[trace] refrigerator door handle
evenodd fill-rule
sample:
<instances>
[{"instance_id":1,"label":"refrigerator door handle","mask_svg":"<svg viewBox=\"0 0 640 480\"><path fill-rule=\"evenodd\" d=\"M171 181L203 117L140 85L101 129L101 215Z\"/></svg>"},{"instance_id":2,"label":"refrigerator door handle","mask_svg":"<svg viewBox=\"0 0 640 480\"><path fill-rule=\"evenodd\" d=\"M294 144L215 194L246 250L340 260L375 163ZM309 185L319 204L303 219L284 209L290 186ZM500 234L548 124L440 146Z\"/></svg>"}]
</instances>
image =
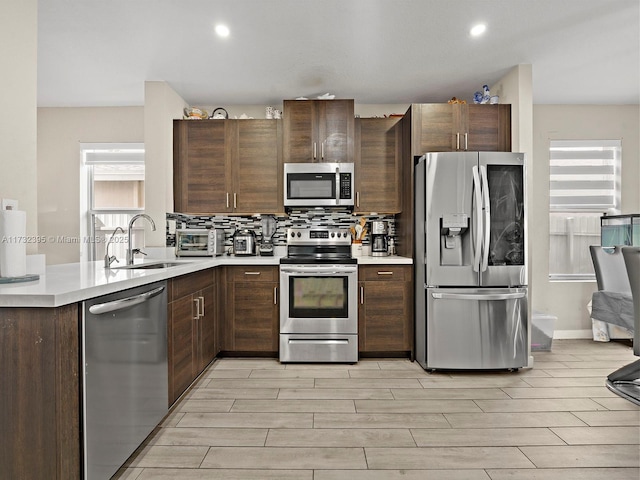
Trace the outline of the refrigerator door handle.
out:
<instances>
[{"instance_id":1,"label":"refrigerator door handle","mask_svg":"<svg viewBox=\"0 0 640 480\"><path fill-rule=\"evenodd\" d=\"M482 261L480 269L483 273L487 270L490 245L490 239L491 217L490 207L489 186L487 177L486 166L480 166L482 185L484 220L483 231L484 235L482 251Z\"/></svg>"},{"instance_id":2,"label":"refrigerator door handle","mask_svg":"<svg viewBox=\"0 0 640 480\"><path fill-rule=\"evenodd\" d=\"M476 229L474 254L473 269L474 272L478 272L480 269L483 235L481 211L482 207L482 198L481 183L477 165L472 167L473 177L473 181L475 197L475 203L473 211L473 216L476 222Z\"/></svg>"},{"instance_id":3,"label":"refrigerator door handle","mask_svg":"<svg viewBox=\"0 0 640 480\"><path fill-rule=\"evenodd\" d=\"M521 292L501 294L490 294L486 293L472 294L443 293L435 292L431 294L433 299L462 300L484 301L499 300L508 300L524 298L527 294L525 292Z\"/></svg>"}]
</instances>

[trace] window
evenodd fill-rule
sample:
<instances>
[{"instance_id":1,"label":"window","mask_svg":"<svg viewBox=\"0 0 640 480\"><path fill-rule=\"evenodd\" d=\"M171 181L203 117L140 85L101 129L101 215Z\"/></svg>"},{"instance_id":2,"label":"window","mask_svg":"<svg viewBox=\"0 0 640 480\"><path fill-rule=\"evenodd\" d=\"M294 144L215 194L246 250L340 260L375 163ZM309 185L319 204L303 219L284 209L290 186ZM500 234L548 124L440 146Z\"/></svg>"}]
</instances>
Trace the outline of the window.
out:
<instances>
[{"instance_id":1,"label":"window","mask_svg":"<svg viewBox=\"0 0 640 480\"><path fill-rule=\"evenodd\" d=\"M144 210L144 184L145 172L143 144L81 144L82 177L81 237L90 240L81 243L81 257L83 261L101 260L105 254L105 247L118 225L126 232L115 234L109 253L116 256L120 261L126 257L127 239L126 233L129 220L136 214ZM135 246L143 244L144 228L134 228L132 241Z\"/></svg>"},{"instance_id":2,"label":"window","mask_svg":"<svg viewBox=\"0 0 640 480\"><path fill-rule=\"evenodd\" d=\"M620 184L621 140L551 140L550 145L550 227L549 264L550 280L590 280L595 278L588 246L600 244L600 217L606 213L619 213L620 203Z\"/></svg>"}]
</instances>

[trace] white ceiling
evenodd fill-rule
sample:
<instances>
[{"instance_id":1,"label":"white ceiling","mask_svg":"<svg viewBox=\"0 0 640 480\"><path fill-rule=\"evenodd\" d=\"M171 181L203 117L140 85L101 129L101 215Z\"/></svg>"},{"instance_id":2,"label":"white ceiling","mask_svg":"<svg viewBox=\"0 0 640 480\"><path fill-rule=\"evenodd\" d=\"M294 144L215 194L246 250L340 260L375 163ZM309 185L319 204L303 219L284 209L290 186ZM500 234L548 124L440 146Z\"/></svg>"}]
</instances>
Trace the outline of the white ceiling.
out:
<instances>
[{"instance_id":1,"label":"white ceiling","mask_svg":"<svg viewBox=\"0 0 640 480\"><path fill-rule=\"evenodd\" d=\"M640 83L640 1L634 0L186 0L38 0L38 106L115 106L144 105L144 81L165 81L191 105L226 105L279 104L283 99L331 93L340 98L354 98L358 104L445 102L453 96L471 101L474 92L497 81L516 64L532 64L535 104L639 104ZM487 32L482 38L471 38L467 31L477 22L486 22ZM228 24L232 34L224 40L212 33L215 24L221 22Z\"/></svg>"}]
</instances>

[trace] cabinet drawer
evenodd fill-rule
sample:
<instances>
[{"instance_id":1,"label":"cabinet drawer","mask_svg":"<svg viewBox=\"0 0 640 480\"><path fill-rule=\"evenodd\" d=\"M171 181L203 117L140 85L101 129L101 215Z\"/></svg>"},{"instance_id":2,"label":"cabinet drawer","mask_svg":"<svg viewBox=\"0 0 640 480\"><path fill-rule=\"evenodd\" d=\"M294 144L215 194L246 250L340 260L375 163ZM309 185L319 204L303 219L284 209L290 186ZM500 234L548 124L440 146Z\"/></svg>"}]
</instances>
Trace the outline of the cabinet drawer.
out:
<instances>
[{"instance_id":1,"label":"cabinet drawer","mask_svg":"<svg viewBox=\"0 0 640 480\"><path fill-rule=\"evenodd\" d=\"M277 267L269 266L244 266L242 267L229 267L227 271L227 281L232 282L266 282L264 281L274 282L278 282L278 273L279 271Z\"/></svg>"},{"instance_id":2,"label":"cabinet drawer","mask_svg":"<svg viewBox=\"0 0 640 480\"><path fill-rule=\"evenodd\" d=\"M204 270L174 278L172 281L172 286L170 290L171 295L170 300L171 301L175 300L199 290L201 290L214 283L214 269L207 269Z\"/></svg>"},{"instance_id":3,"label":"cabinet drawer","mask_svg":"<svg viewBox=\"0 0 640 480\"><path fill-rule=\"evenodd\" d=\"M407 266L391 265L380 265L378 266L363 266L359 267L359 281L411 281L411 267Z\"/></svg>"}]
</instances>

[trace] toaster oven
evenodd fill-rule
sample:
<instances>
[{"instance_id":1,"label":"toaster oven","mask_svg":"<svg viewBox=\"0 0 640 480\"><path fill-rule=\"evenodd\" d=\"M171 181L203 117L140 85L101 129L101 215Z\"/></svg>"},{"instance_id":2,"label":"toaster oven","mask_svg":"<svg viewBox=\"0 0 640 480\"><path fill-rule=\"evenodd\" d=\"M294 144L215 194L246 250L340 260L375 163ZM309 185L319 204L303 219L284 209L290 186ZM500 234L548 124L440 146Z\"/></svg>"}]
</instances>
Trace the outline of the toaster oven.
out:
<instances>
[{"instance_id":1,"label":"toaster oven","mask_svg":"<svg viewBox=\"0 0 640 480\"><path fill-rule=\"evenodd\" d=\"M223 229L176 229L176 257L191 256L216 256L224 254L224 250L225 234Z\"/></svg>"}]
</instances>

